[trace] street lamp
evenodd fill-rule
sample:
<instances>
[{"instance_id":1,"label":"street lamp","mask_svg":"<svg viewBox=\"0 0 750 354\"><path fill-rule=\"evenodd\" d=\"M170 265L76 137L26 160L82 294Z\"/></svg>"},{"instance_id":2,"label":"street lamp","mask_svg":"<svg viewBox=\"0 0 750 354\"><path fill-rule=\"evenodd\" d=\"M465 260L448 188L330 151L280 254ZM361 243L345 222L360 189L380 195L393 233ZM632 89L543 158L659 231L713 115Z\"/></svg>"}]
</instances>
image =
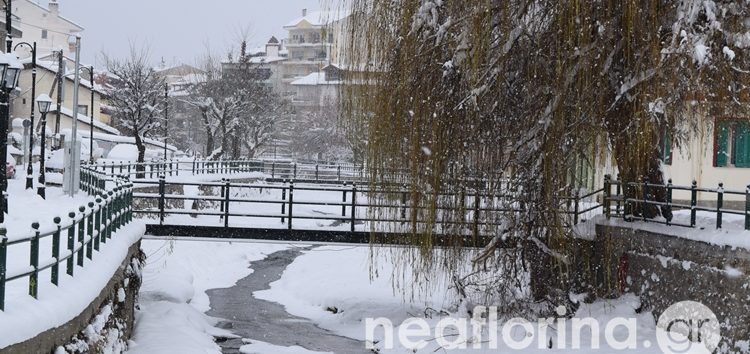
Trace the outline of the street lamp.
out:
<instances>
[{"instance_id":1,"label":"street lamp","mask_svg":"<svg viewBox=\"0 0 750 354\"><path fill-rule=\"evenodd\" d=\"M51 98L46 94L41 94L36 99L41 115L41 127L42 131L41 142L40 169L39 180L38 195L44 199L46 198L45 183L45 152L46 130L46 116L50 109L52 102Z\"/></svg>"},{"instance_id":2,"label":"street lamp","mask_svg":"<svg viewBox=\"0 0 750 354\"><path fill-rule=\"evenodd\" d=\"M32 164L33 162L34 130L35 110L35 106L32 101L30 117L31 125L31 132L29 138L29 157L27 169L26 185L26 189L33 189L33 168ZM33 45L26 42L21 42L14 47L14 51L18 49L19 46L26 46L31 50L32 58L32 75L31 94L32 100L36 95L36 66L37 46L35 41Z\"/></svg>"},{"instance_id":3,"label":"street lamp","mask_svg":"<svg viewBox=\"0 0 750 354\"><path fill-rule=\"evenodd\" d=\"M15 55L10 53L0 54L0 78L2 85L2 94L0 98L0 189L0 223L4 223L4 213L8 211L7 194L7 148L8 126L10 118L10 112L9 108L10 94L16 86L19 74L23 66Z\"/></svg>"}]
</instances>

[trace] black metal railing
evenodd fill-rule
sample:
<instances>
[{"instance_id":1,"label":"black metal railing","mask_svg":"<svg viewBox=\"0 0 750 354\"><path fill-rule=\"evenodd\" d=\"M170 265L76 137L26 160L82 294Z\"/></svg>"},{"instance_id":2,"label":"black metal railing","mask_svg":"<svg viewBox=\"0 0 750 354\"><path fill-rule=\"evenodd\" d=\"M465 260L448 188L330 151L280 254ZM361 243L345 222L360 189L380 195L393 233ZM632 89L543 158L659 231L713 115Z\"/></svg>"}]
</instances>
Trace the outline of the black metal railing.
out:
<instances>
[{"instance_id":1,"label":"black metal railing","mask_svg":"<svg viewBox=\"0 0 750 354\"><path fill-rule=\"evenodd\" d=\"M356 224L372 223L390 230L401 228L407 231L416 224L425 226L430 209L436 214L431 216L432 224L438 232L459 224L469 227L463 232L477 237L484 230L489 231L506 222L501 216L522 213L526 208L516 200L513 189L494 194L486 194L476 190L465 190L459 193L443 193L438 198L453 199L453 203L439 203L433 207L411 205L410 191L405 187L401 189L374 189L364 186L346 183L337 186L308 184L297 181L285 181L281 183L259 184L235 183L225 180L218 182L172 182L163 177L156 181L140 180L133 181L138 192L134 193L134 200L139 207L133 212L137 214L158 219L162 225L169 215L216 216L220 226L229 227L231 220L255 220L264 218L280 220L276 227L295 229L299 220L326 220L334 222L336 227L348 222L350 231L354 233ZM569 216L569 224L576 224L586 220L591 212L601 207L600 203L594 199L603 189L583 195L577 193L567 198L558 211ZM308 211L303 215L299 213L301 208L326 207L325 213L319 211L314 216ZM189 195L184 192L186 187L204 191L208 195ZM248 196L252 190L269 192L262 196ZM186 207L186 202L204 204L201 208ZM253 226L252 221L243 226ZM462 213L458 219L455 213ZM301 199L303 193L309 195ZM326 193L328 198L321 198Z\"/></svg>"},{"instance_id":2,"label":"black metal railing","mask_svg":"<svg viewBox=\"0 0 750 354\"><path fill-rule=\"evenodd\" d=\"M653 184L646 180L639 182L625 182L613 180L608 174L605 178L604 187L604 212L607 217L617 217L629 221L639 221L664 224L670 226L686 227L693 228L697 227L697 213L701 211L715 214L715 227L720 230L723 226L723 218L725 214L744 216L744 230L750 230L750 184L744 191L724 189L724 183L719 183L716 188L699 187L695 180L690 186L674 185L670 178L666 184ZM643 211L645 206L660 208L665 207L675 211L688 210L690 215L688 222L679 222L671 218L651 218ZM726 196L736 196L744 202L744 209L729 208L725 206ZM709 200L713 205L700 205L702 200ZM713 197L699 199L699 193ZM680 194L684 198L675 198L676 193ZM663 198L655 198L660 194Z\"/></svg>"},{"instance_id":3,"label":"black metal railing","mask_svg":"<svg viewBox=\"0 0 750 354\"><path fill-rule=\"evenodd\" d=\"M49 224L32 223L30 233L8 235L4 228L0 228L0 311L5 311L5 299L6 283L28 277L28 294L37 299L40 280L39 273L51 268L50 282L57 286L60 278L60 268L62 264L67 275L73 276L76 267L83 267L85 263L92 261L97 251L111 239L117 230L131 221L133 217L132 210L133 184L125 178L112 178L83 166L81 173L81 189L91 196L90 201L76 210L68 212L67 217L54 217ZM9 270L7 265L9 251L12 247L29 244L29 266L21 269ZM40 259L40 250L44 241L49 241L50 258Z\"/></svg>"}]
</instances>

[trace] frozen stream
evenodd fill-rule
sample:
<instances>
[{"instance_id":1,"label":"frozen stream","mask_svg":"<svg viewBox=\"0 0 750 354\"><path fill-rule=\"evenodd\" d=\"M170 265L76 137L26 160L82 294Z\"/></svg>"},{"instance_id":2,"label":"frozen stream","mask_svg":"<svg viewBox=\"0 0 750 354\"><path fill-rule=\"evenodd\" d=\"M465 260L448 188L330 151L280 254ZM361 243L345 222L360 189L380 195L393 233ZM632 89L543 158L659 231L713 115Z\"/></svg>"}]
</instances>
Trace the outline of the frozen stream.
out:
<instances>
[{"instance_id":1,"label":"frozen stream","mask_svg":"<svg viewBox=\"0 0 750 354\"><path fill-rule=\"evenodd\" d=\"M286 267L302 254L300 250L290 249L276 252L259 261L252 262L250 268L254 270L252 274L238 281L236 285L230 288L209 290L211 309L207 314L224 320L218 326L228 330L242 338L229 339L220 343L224 353L240 353L239 348L254 339L283 347L299 346L312 351L347 354L372 353L365 349L364 342L339 336L317 326L309 320L288 314L281 304L259 299L251 295L256 291L270 289L270 283L279 280Z\"/></svg>"}]
</instances>

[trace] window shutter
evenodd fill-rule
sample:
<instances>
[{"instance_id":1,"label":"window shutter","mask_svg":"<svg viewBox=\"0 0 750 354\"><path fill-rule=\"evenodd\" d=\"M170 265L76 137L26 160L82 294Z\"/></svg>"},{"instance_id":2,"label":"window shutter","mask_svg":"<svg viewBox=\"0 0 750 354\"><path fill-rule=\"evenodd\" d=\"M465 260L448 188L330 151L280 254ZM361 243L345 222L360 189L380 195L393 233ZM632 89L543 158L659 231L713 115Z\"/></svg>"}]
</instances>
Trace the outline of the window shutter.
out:
<instances>
[{"instance_id":1,"label":"window shutter","mask_svg":"<svg viewBox=\"0 0 750 354\"><path fill-rule=\"evenodd\" d=\"M672 165L672 153L671 146L672 144L671 137L668 130L665 130L662 139L662 159L666 165Z\"/></svg>"},{"instance_id":2,"label":"window shutter","mask_svg":"<svg viewBox=\"0 0 750 354\"><path fill-rule=\"evenodd\" d=\"M717 167L726 167L728 163L728 155L729 143L730 127L728 122L724 121L720 121L717 125L717 129L716 154L715 158Z\"/></svg>"},{"instance_id":3,"label":"window shutter","mask_svg":"<svg viewBox=\"0 0 750 354\"><path fill-rule=\"evenodd\" d=\"M750 167L750 127L747 122L741 122L736 125L735 156L735 167Z\"/></svg>"}]
</instances>

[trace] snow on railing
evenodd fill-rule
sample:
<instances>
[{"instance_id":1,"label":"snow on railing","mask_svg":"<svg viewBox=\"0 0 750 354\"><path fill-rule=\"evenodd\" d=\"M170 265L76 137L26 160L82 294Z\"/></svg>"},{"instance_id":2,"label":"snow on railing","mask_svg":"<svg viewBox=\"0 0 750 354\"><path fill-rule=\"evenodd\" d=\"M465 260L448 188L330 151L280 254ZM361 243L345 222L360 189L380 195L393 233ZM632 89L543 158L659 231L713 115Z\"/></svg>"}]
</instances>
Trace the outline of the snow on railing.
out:
<instances>
[{"instance_id":1,"label":"snow on railing","mask_svg":"<svg viewBox=\"0 0 750 354\"><path fill-rule=\"evenodd\" d=\"M28 295L38 299L39 273L47 269L51 269L51 282L57 287L59 280L60 264L65 263L65 273L73 277L76 265L83 268L86 259L92 262L95 252L111 238L118 229L132 221L132 212L133 184L125 178L111 178L84 165L81 172L81 189L92 197L86 206L80 206L77 211L70 212L66 218L55 217L53 220L54 226L43 230L38 222L31 224L32 232L26 235L8 236L5 228L0 226L0 311L5 311L5 298L6 282L28 277L29 281ZM9 272L7 266L8 246L30 243L29 266ZM40 240L52 237L51 248L51 257L40 260Z\"/></svg>"}]
</instances>

